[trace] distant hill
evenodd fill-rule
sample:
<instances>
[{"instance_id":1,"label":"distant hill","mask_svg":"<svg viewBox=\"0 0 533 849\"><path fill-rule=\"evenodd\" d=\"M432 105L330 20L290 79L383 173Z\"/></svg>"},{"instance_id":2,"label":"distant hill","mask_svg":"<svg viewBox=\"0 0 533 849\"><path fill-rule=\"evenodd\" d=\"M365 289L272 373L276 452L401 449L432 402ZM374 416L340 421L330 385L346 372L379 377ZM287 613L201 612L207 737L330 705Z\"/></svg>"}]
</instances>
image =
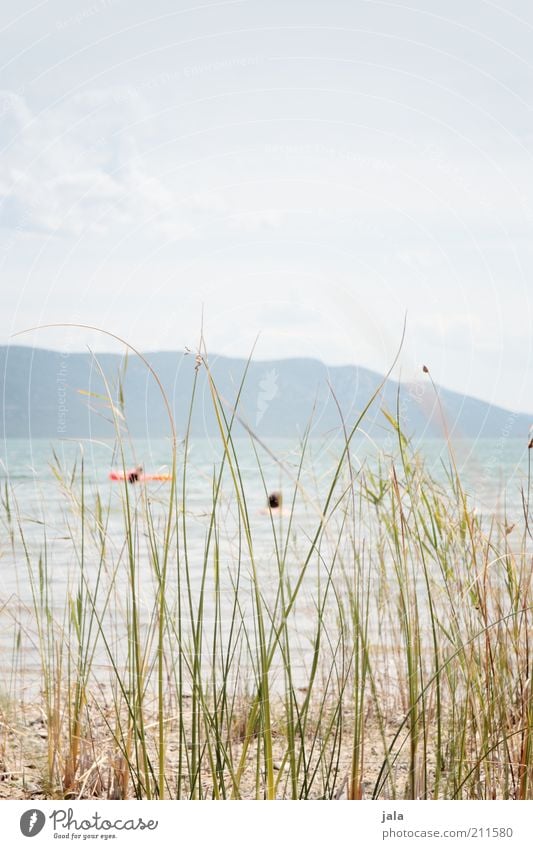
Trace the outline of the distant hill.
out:
<instances>
[{"instance_id":1,"label":"distant hill","mask_svg":"<svg viewBox=\"0 0 533 849\"><path fill-rule=\"evenodd\" d=\"M1 437L111 437L113 429L105 400L106 390L100 368L108 381L113 397L118 398L118 375L122 369L125 413L131 435L137 437L169 435L168 420L158 387L139 357L129 357L127 362L118 354L98 354L97 360L88 353L67 354L21 346L0 347L0 375L2 396ZM348 425L354 422L381 381L380 374L355 366L329 367L314 359L283 359L270 361L253 361L250 365L239 405L240 415L259 436L292 436L305 430L312 416L312 433L322 436L340 427L339 407ZM456 437L527 437L532 417L507 411L471 397L440 388L439 395L451 434ZM160 352L145 354L165 389L174 413L179 435L185 432L195 372L195 357L181 353ZM421 374L420 383L402 385L400 389L400 411L404 431L410 435L440 435L443 431L442 420L434 392L427 377ZM246 360L212 356L208 362L220 395L232 406L246 366ZM197 436L214 434L217 428L204 367L200 367L192 419L192 433ZM399 386L390 379L366 416L362 428L376 436L388 427L383 408L395 416Z\"/></svg>"}]
</instances>

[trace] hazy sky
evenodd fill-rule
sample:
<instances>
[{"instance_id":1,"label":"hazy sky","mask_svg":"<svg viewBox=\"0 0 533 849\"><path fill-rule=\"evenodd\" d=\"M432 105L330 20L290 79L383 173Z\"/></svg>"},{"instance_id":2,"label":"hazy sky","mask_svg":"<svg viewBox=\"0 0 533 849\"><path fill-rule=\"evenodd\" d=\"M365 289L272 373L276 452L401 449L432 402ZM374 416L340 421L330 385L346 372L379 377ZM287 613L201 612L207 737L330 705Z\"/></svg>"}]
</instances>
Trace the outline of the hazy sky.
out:
<instances>
[{"instance_id":1,"label":"hazy sky","mask_svg":"<svg viewBox=\"0 0 533 849\"><path fill-rule=\"evenodd\" d=\"M427 362L437 382L511 407L533 411L532 300L533 5L529 2L327 0L250 0L218 3L166 0L52 0L34 3L18 1L0 11L0 261L2 277L1 343L7 343L14 332L36 324L71 321L97 325L124 336L141 349L173 349L196 345L204 304L206 344L213 352L245 356L259 333L258 356L315 356L329 363L356 363L382 370L389 365L408 315L401 374L408 380ZM111 349L111 343L82 331L45 330L18 341L48 347Z\"/></svg>"}]
</instances>

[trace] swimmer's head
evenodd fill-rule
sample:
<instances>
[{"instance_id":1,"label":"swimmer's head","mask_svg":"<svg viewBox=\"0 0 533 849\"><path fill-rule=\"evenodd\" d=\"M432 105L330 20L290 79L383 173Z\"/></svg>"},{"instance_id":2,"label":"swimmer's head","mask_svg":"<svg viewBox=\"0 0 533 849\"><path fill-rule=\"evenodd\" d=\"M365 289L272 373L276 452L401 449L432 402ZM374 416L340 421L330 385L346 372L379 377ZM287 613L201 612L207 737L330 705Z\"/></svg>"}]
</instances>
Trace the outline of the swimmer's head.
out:
<instances>
[{"instance_id":1,"label":"swimmer's head","mask_svg":"<svg viewBox=\"0 0 533 849\"><path fill-rule=\"evenodd\" d=\"M268 505L270 509L277 509L281 508L282 502L282 496L281 492L276 491L270 493L268 497Z\"/></svg>"}]
</instances>

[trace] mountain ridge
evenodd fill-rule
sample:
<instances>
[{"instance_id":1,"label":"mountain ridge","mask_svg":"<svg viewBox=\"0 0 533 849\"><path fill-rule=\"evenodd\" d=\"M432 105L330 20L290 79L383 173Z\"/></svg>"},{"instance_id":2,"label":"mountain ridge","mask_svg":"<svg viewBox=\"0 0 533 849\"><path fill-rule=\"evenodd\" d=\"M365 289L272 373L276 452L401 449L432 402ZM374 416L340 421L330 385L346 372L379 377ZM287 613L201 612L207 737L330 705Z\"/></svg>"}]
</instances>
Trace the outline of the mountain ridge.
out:
<instances>
[{"instance_id":1,"label":"mountain ridge","mask_svg":"<svg viewBox=\"0 0 533 849\"><path fill-rule=\"evenodd\" d=\"M114 397L118 397L118 375L122 370L125 413L132 437L166 436L169 432L168 418L158 387L143 362L136 355L119 353L61 352L50 349L13 345L0 347L0 375L2 398L0 429L1 437L109 437L114 434L109 411L101 397L107 391L101 368ZM321 435L341 426L340 410L346 422L352 424L384 379L377 371L354 365L327 366L317 358L293 357L268 360L209 355L209 369L230 413L244 372L248 371L239 405L239 415L259 436L291 436L305 431L313 411L312 434ZM439 386L437 399L430 381L421 377L421 381L400 383L389 378L366 416L365 430L378 433L389 427L382 408L395 416L398 390L400 394L401 425L408 435L441 435L444 429L438 399L446 415L447 426L452 436L526 438L533 415L513 411ZM192 388L196 377L196 401L191 420L193 434L215 435L217 428L204 367L196 368L195 354L178 351L149 351L143 354L162 382L174 414L179 434L185 431Z\"/></svg>"}]
</instances>

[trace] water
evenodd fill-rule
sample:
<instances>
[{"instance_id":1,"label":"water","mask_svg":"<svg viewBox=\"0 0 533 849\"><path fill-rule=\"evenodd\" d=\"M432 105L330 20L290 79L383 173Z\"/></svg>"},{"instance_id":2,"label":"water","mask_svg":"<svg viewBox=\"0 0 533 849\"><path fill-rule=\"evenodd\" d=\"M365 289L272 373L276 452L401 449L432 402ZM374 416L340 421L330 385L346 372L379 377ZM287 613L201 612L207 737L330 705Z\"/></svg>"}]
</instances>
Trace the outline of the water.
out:
<instances>
[{"instance_id":1,"label":"water","mask_svg":"<svg viewBox=\"0 0 533 849\"><path fill-rule=\"evenodd\" d=\"M93 511L98 493L108 511L108 552L125 589L128 579L123 549L124 534L123 513L124 485L109 481L109 469L122 467L112 442L51 442L47 440L6 440L1 446L0 483L8 487L11 509L21 522L34 572L46 538L46 558L52 591L51 608L58 623L66 621L65 599L79 579L80 521L67 484L75 467L78 477L73 489L80 495L79 476L83 459L86 505ZM523 440L479 440L455 442L454 455L463 485L473 505L482 515L511 523L519 520L523 510L523 492L527 489L530 457ZM273 603L279 581L272 524L265 508L265 490L282 490L287 500L298 475L301 447L296 441L272 440L266 447L257 446L264 482L258 469L258 459L249 440L238 439L236 445L254 541L254 553L265 601ZM28 676L38 667L32 593L23 547L19 539L10 541L4 529L0 552L0 645L4 674L9 667L15 623L21 634ZM295 508L289 551L289 580L295 580L320 516L320 511L342 447L337 438L310 441ZM209 531L213 482L220 460L220 447L209 439L192 440L188 453L188 478L186 508L188 554L191 567L193 595L199 597L206 539ZM242 563L242 617L253 629L253 599L250 561L238 530L239 518L228 470L218 516L222 609L230 617L237 561ZM294 633L304 656L311 639L317 571L321 569L319 559L302 587L301 602L295 612ZM147 472L169 471L170 444L161 439L127 445L127 464L141 463ZM398 451L395 442L387 438L377 443L361 436L353 443L351 456L354 470L375 469L381 457L385 466ZM444 483L450 466L448 448L442 440L430 439L416 445L435 478ZM164 513L169 483L151 483L147 489L156 522ZM206 623L213 617L213 572L210 566L206 586ZM281 541L289 517L281 513L275 520L274 532ZM110 623L117 647L124 641L119 619ZM153 574L147 564L140 583L153 590ZM147 542L141 533L140 563L149 562ZM94 575L98 566L97 550L86 542L89 561L92 550ZM129 487L131 499L140 498L142 487ZM178 450L178 473L182 469L184 446ZM62 483L53 471L58 462L61 468ZM151 609L147 602L145 626ZM175 571L169 578L172 591Z\"/></svg>"},{"instance_id":2,"label":"water","mask_svg":"<svg viewBox=\"0 0 533 849\"><path fill-rule=\"evenodd\" d=\"M16 500L29 545L41 547L45 527L56 582L63 583L72 559L69 545L60 545L67 535L66 524L75 522L69 511L68 491L59 482L52 468L56 463L54 452L67 482L75 467L79 478L82 459L87 503L93 504L98 491L104 503L110 505L110 533L123 537L122 507L123 485L108 481L109 470L122 467L113 442L86 441L81 443L13 439L2 442L0 460L0 485L8 484L12 499ZM523 440L473 440L454 443L454 456L463 486L478 511L510 522L519 520L523 512L522 494L527 489L529 453ZM256 446L257 456L249 440L239 438L235 443L256 545L261 558L272 559L272 529L265 511L265 490L282 490L288 498L298 474L301 452L300 443L283 440L271 440L266 448ZM201 557L210 515L213 476L220 463L220 446L208 438L191 441L188 454L187 514L190 552ZM343 445L333 438L310 441L301 478L301 497L295 505L295 526L301 535L312 533ZM141 462L146 472L168 472L171 452L168 440L159 439L148 442L139 441L126 446L128 465ZM396 443L387 440L377 443L360 436L353 444L352 459L354 470L375 469L378 457L383 456L385 468L389 457L398 454ZM427 439L416 446L434 477L445 484L450 464L448 448L442 439ZM27 604L32 598L20 582L19 569L13 569L12 557L4 540L0 578L0 591L4 598L14 592ZM169 483L150 483L148 489L155 504L165 499ZM236 512L230 485L224 488L228 502L227 529L231 537L231 524ZM182 466L184 448L178 448L178 475ZM265 482L257 468L260 461Z\"/></svg>"},{"instance_id":3,"label":"water","mask_svg":"<svg viewBox=\"0 0 533 849\"><path fill-rule=\"evenodd\" d=\"M16 492L20 503L25 509L38 509L43 502L58 502L58 489L51 468L54 450L65 468L70 468L83 457L85 479L89 486L109 487L108 474L111 468L122 468L113 442L91 441L65 441L55 442L45 439L8 439L0 443L0 482L9 481ZM493 509L506 493L512 510L520 503L520 490L527 486L529 457L526 442L516 439L465 439L454 441L453 452L464 487L487 509ZM300 444L295 441L272 439L267 446L279 464L260 445L257 450L262 464L273 485L291 477L282 468L296 474L300 456ZM169 471L170 457L170 442L164 438L148 441L136 441L126 446L127 463L141 462L147 472ZM216 442L206 438L190 441L189 462L197 477L197 490L201 495L202 483L208 484L212 477L214 464L220 460L220 447ZM380 453L397 456L396 446L390 438L379 441L359 437L353 444L352 458L356 468L373 462ZM338 457L341 444L336 438L310 441L308 451L319 477L326 476ZM441 438L423 440L413 445L424 457L432 474L443 480L442 463L448 464L449 450ZM235 440L241 470L255 486L260 504L264 501L256 456L249 440L242 438Z\"/></svg>"}]
</instances>

